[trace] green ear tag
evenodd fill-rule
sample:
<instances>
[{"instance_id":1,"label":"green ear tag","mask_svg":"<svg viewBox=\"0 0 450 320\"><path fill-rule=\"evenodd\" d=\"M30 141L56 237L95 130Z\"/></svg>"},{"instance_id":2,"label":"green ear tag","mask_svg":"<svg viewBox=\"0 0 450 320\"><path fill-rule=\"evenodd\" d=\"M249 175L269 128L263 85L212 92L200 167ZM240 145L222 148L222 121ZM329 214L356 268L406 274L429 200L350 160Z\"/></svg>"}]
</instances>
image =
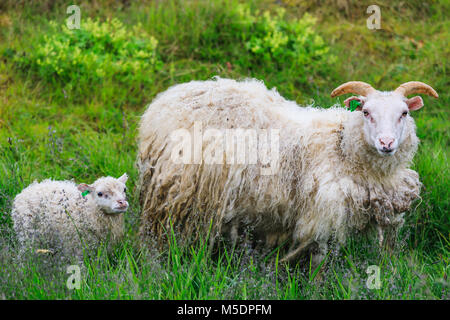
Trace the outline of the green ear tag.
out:
<instances>
[{"instance_id":1,"label":"green ear tag","mask_svg":"<svg viewBox=\"0 0 450 320\"><path fill-rule=\"evenodd\" d=\"M355 100L351 100L349 106L350 111L352 112L356 110L356 108L360 106L362 104L359 101Z\"/></svg>"},{"instance_id":2,"label":"green ear tag","mask_svg":"<svg viewBox=\"0 0 450 320\"><path fill-rule=\"evenodd\" d=\"M88 190L86 190L82 192L82 196L85 197L86 195L90 193L90 191Z\"/></svg>"}]
</instances>

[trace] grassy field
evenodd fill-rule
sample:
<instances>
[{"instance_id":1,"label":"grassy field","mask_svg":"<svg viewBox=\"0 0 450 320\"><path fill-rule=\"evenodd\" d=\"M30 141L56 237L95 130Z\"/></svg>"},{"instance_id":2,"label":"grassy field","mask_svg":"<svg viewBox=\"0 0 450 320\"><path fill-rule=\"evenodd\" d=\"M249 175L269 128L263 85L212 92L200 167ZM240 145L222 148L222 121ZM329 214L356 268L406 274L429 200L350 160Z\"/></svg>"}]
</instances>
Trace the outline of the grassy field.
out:
<instances>
[{"instance_id":1,"label":"grassy field","mask_svg":"<svg viewBox=\"0 0 450 320\"><path fill-rule=\"evenodd\" d=\"M92 17L92 33L86 32L69 42L64 31L69 1L47 0L38 2L5 0L0 5L0 299L446 299L450 298L449 264L450 242L449 199L449 127L448 104L450 37L449 1L440 0L420 1L376 1L381 9L381 30L370 30L366 27L367 7L373 2L352 0L319 2L297 0L253 1L245 5L236 0L144 1L85 1L81 3L81 26ZM404 82L416 80L431 84L439 94L439 100L424 96L425 107L413 114L421 144L413 166L423 181L422 199L408 213L395 254L380 252L372 240L355 236L338 253L327 256L327 269L319 274L313 269L277 264L247 248L222 253L213 260L202 243L195 248L185 248L174 243L168 252L139 251L136 246L140 211L136 188L136 129L140 116L156 94L174 84L196 79L208 79L216 75L234 78L252 77L264 80L268 87L276 87L282 95L299 103L326 107L337 103L328 96L337 85L350 80L366 81L378 89L389 90ZM130 208L126 216L126 240L109 255L100 249L97 256L86 261L80 290L69 290L66 286L68 274L52 257L39 255L18 261L10 219L11 204L16 194L33 181L47 178L68 179L89 183L104 175L120 176L124 171L130 176L128 183ZM375 264L381 269L381 289L368 289L366 268Z\"/></svg>"}]
</instances>

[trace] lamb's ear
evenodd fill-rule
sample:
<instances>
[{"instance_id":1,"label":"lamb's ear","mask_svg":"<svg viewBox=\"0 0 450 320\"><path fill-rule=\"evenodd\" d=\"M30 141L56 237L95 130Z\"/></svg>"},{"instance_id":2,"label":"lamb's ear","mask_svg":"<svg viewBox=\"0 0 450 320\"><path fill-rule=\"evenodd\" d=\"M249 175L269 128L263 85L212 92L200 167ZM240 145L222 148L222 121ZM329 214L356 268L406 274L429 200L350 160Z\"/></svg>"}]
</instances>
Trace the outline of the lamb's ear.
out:
<instances>
[{"instance_id":1,"label":"lamb's ear","mask_svg":"<svg viewBox=\"0 0 450 320\"><path fill-rule=\"evenodd\" d=\"M350 102L354 100L358 101L360 103L358 107L355 110L361 111L364 104L366 100L366 98L361 96L354 96L347 98L344 102L344 103L349 110L350 108Z\"/></svg>"},{"instance_id":2,"label":"lamb's ear","mask_svg":"<svg viewBox=\"0 0 450 320\"><path fill-rule=\"evenodd\" d=\"M78 190L82 192L87 191L93 192L94 190L95 189L87 184L83 183L82 183L78 185L77 186Z\"/></svg>"},{"instance_id":3,"label":"lamb's ear","mask_svg":"<svg viewBox=\"0 0 450 320\"><path fill-rule=\"evenodd\" d=\"M128 179L128 175L125 173L120 177L118 179L119 181L125 184Z\"/></svg>"},{"instance_id":4,"label":"lamb's ear","mask_svg":"<svg viewBox=\"0 0 450 320\"><path fill-rule=\"evenodd\" d=\"M409 110L412 111L417 110L423 107L424 105L422 98L420 96L416 96L411 98L410 98L405 101L408 106Z\"/></svg>"}]
</instances>

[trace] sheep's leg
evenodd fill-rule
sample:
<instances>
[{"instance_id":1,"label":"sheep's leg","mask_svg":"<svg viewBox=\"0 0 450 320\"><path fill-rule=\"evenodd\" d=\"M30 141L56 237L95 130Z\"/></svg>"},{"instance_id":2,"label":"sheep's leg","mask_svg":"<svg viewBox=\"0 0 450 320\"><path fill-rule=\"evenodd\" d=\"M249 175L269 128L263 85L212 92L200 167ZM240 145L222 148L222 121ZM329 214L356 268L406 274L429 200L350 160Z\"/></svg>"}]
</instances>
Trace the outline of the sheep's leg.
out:
<instances>
[{"instance_id":1,"label":"sheep's leg","mask_svg":"<svg viewBox=\"0 0 450 320\"><path fill-rule=\"evenodd\" d=\"M327 241L320 241L322 242L318 242L318 252L312 255L311 260L311 271L315 273L316 270L324 260L327 255L328 251L328 246ZM320 283L323 279L323 271L325 267L325 264L320 267L314 278L314 281Z\"/></svg>"},{"instance_id":2,"label":"sheep's leg","mask_svg":"<svg viewBox=\"0 0 450 320\"><path fill-rule=\"evenodd\" d=\"M403 224L404 220L403 218L403 214L399 214L390 220L391 224L386 226L378 225L377 226L378 237L379 245L380 249L385 248L391 251L394 249L396 242L396 238L400 228Z\"/></svg>"},{"instance_id":3,"label":"sheep's leg","mask_svg":"<svg viewBox=\"0 0 450 320\"><path fill-rule=\"evenodd\" d=\"M386 248L390 251L394 250L397 243L397 237L400 230L403 225L404 221L403 216L405 214L398 214L400 215L396 215L394 219L392 219L392 224L387 228L385 236L385 244Z\"/></svg>"},{"instance_id":4,"label":"sheep's leg","mask_svg":"<svg viewBox=\"0 0 450 320\"><path fill-rule=\"evenodd\" d=\"M380 249L381 248L383 247L384 235L384 233L383 228L379 225L377 225L378 239Z\"/></svg>"},{"instance_id":5,"label":"sheep's leg","mask_svg":"<svg viewBox=\"0 0 450 320\"><path fill-rule=\"evenodd\" d=\"M237 245L239 235L238 234L238 228L237 223L233 223L231 227L230 234L232 245L234 249Z\"/></svg>"},{"instance_id":6,"label":"sheep's leg","mask_svg":"<svg viewBox=\"0 0 450 320\"><path fill-rule=\"evenodd\" d=\"M299 256L303 251L310 243L310 241L305 241L304 243L299 246L294 250L290 252L281 259L280 262L284 263L285 262L289 262L293 260Z\"/></svg>"},{"instance_id":7,"label":"sheep's leg","mask_svg":"<svg viewBox=\"0 0 450 320\"><path fill-rule=\"evenodd\" d=\"M405 169L400 171L395 179L396 183L389 192L382 190L378 190L378 192L371 193L370 198L370 203L374 212L378 234L378 240L380 248L384 247L391 250L395 247L397 234L404 222L404 212L410 209L412 202L419 197L421 184L417 172L409 169Z\"/></svg>"},{"instance_id":8,"label":"sheep's leg","mask_svg":"<svg viewBox=\"0 0 450 320\"><path fill-rule=\"evenodd\" d=\"M311 263L313 268L317 268L326 256L328 251L328 245L326 241L322 241L318 243L318 252L313 255L311 259L312 259Z\"/></svg>"},{"instance_id":9,"label":"sheep's leg","mask_svg":"<svg viewBox=\"0 0 450 320\"><path fill-rule=\"evenodd\" d=\"M333 244L332 248L331 257L329 265L333 265L335 261L335 260L339 254L340 249L341 245L341 243L337 242Z\"/></svg>"}]
</instances>

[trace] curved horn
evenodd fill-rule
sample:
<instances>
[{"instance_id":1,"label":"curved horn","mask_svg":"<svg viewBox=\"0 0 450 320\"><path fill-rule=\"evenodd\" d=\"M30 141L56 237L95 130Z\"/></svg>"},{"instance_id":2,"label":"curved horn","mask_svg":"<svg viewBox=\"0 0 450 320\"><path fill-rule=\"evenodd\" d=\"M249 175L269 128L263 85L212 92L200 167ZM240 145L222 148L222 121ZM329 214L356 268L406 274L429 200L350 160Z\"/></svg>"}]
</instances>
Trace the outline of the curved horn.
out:
<instances>
[{"instance_id":1,"label":"curved horn","mask_svg":"<svg viewBox=\"0 0 450 320\"><path fill-rule=\"evenodd\" d=\"M408 95L416 93L426 94L435 98L438 98L438 95L436 91L430 86L422 82L416 81L412 81L410 82L404 83L397 88L394 92L400 93L401 94L406 97Z\"/></svg>"},{"instance_id":2,"label":"curved horn","mask_svg":"<svg viewBox=\"0 0 450 320\"><path fill-rule=\"evenodd\" d=\"M370 84L364 82L358 81L351 81L343 84L338 87L332 91L331 96L333 98L337 96L342 95L348 93L353 93L358 94L364 96L366 96L371 93L376 92L376 88L375 90Z\"/></svg>"}]
</instances>

